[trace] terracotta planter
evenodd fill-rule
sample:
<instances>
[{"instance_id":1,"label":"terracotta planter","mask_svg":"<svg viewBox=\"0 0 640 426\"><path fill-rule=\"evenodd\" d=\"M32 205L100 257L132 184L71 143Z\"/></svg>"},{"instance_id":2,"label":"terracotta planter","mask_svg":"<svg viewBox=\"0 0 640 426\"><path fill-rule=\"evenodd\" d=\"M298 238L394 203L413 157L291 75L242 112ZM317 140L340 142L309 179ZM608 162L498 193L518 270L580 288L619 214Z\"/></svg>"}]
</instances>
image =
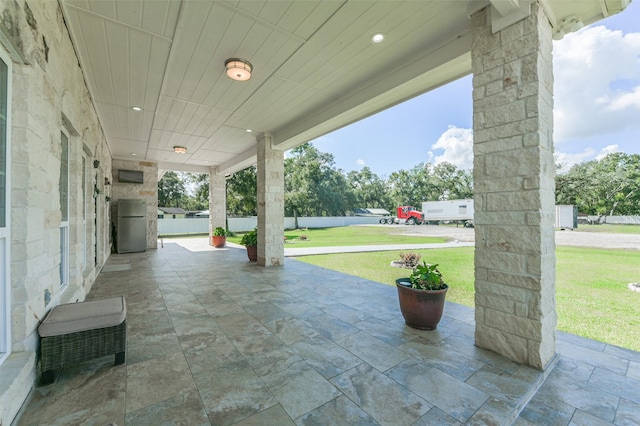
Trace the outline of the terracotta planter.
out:
<instances>
[{"instance_id":1,"label":"terracotta planter","mask_svg":"<svg viewBox=\"0 0 640 426\"><path fill-rule=\"evenodd\" d=\"M257 246L246 246L247 254L250 261L257 261Z\"/></svg>"},{"instance_id":2,"label":"terracotta planter","mask_svg":"<svg viewBox=\"0 0 640 426\"><path fill-rule=\"evenodd\" d=\"M401 311L407 325L414 328L426 330L435 330L441 319L443 313L446 295L448 288L440 290L422 290L414 289L400 283L409 283L409 278L402 278L395 281L398 292L399 302Z\"/></svg>"},{"instance_id":3,"label":"terracotta planter","mask_svg":"<svg viewBox=\"0 0 640 426\"><path fill-rule=\"evenodd\" d=\"M212 236L212 245L216 248L221 248L225 246L226 242L226 237L224 236Z\"/></svg>"}]
</instances>

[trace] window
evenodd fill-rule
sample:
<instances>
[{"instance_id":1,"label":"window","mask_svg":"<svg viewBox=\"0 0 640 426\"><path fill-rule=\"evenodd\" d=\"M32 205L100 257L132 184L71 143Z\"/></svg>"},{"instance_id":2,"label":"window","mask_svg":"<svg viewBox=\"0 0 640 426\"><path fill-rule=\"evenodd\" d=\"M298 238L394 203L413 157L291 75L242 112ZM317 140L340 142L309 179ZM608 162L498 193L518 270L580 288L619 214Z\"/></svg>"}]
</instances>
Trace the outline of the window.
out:
<instances>
[{"instance_id":1,"label":"window","mask_svg":"<svg viewBox=\"0 0 640 426\"><path fill-rule=\"evenodd\" d=\"M66 287L69 281L69 190L69 141L67 135L61 131L61 156L60 163L59 186L60 208L61 212L60 235L60 287Z\"/></svg>"},{"instance_id":2,"label":"window","mask_svg":"<svg viewBox=\"0 0 640 426\"><path fill-rule=\"evenodd\" d=\"M11 61L0 46L0 363L5 360L11 350L10 283L10 216L8 206L10 206L10 108L11 90Z\"/></svg>"}]
</instances>

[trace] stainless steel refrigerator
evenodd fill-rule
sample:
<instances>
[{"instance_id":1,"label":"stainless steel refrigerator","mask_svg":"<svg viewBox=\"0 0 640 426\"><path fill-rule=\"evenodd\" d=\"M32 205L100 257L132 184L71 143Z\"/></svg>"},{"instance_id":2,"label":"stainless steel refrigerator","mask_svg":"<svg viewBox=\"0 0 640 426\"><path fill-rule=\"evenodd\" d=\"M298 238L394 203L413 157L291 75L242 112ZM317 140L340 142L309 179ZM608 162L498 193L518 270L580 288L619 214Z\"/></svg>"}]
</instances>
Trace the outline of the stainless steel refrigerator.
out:
<instances>
[{"instance_id":1,"label":"stainless steel refrigerator","mask_svg":"<svg viewBox=\"0 0 640 426\"><path fill-rule=\"evenodd\" d=\"M117 213L117 253L141 252L146 250L147 230L147 209L145 200L135 199L123 199L118 200Z\"/></svg>"}]
</instances>

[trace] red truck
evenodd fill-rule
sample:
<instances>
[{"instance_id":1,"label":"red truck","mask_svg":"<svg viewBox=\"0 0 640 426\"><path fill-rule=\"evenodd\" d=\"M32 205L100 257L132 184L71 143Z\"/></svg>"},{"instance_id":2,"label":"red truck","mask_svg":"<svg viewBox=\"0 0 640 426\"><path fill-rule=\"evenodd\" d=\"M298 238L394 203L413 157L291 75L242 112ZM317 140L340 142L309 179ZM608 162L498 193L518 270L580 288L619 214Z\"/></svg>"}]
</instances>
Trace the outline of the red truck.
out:
<instances>
[{"instance_id":1,"label":"red truck","mask_svg":"<svg viewBox=\"0 0 640 426\"><path fill-rule=\"evenodd\" d=\"M396 210L397 213L396 216L384 217L380 219L380 224L396 224L405 223L411 225L418 225L423 223L424 219L423 214L413 206L399 206Z\"/></svg>"}]
</instances>

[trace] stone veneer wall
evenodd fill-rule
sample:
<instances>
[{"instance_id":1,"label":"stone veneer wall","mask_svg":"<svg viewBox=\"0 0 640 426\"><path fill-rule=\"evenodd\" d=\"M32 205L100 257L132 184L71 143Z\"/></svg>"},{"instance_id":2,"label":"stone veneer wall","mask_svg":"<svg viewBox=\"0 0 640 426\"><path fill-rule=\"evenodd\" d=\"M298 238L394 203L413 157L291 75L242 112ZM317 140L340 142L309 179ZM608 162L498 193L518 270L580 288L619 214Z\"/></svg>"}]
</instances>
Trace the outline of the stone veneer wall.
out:
<instances>
[{"instance_id":1,"label":"stone veneer wall","mask_svg":"<svg viewBox=\"0 0 640 426\"><path fill-rule=\"evenodd\" d=\"M226 219L226 178L224 174L218 174L216 168L213 167L209 175L209 208L210 212L209 225L209 235L211 236L215 228L218 227L227 228Z\"/></svg>"},{"instance_id":2,"label":"stone veneer wall","mask_svg":"<svg viewBox=\"0 0 640 426\"><path fill-rule=\"evenodd\" d=\"M533 3L529 17L494 34L491 30L489 7L472 15L473 44L472 49L474 117L474 157L475 229L476 345L502 354L518 362L544 369L555 355L555 271L554 202L553 113L552 36L549 22L539 4Z\"/></svg>"},{"instance_id":3,"label":"stone veneer wall","mask_svg":"<svg viewBox=\"0 0 640 426\"><path fill-rule=\"evenodd\" d=\"M112 189L111 212L111 219L112 223L116 221L117 215L117 201L120 199L144 199L147 203L147 249L156 249L158 238L158 224L157 220L158 204L158 168L157 163L142 161L137 161L113 159L112 172ZM124 183L118 182L118 173L120 169L127 170L143 171L144 184Z\"/></svg>"},{"instance_id":4,"label":"stone veneer wall","mask_svg":"<svg viewBox=\"0 0 640 426\"><path fill-rule=\"evenodd\" d=\"M104 197L92 198L94 185L100 189L104 186L103 176L111 171L111 156L108 148L57 1L23 0L0 1L0 29L6 38L4 49L9 52L14 51L12 79L11 168L11 326L12 353L0 368L1 385L0 390L0 424L10 424L33 386L36 375L35 354L38 342L37 327L48 311L57 304L84 300L109 252L106 229L93 227L97 216L99 226L108 223L108 206ZM64 289L60 287L59 266L61 259L59 226L61 222L59 179L61 155L61 130L69 136L69 284ZM85 225L89 238L85 255ZM82 174L88 177L83 193ZM97 168L92 167L94 159L100 162ZM87 217L83 223L85 208ZM85 169L82 161L85 156Z\"/></svg>"},{"instance_id":5,"label":"stone veneer wall","mask_svg":"<svg viewBox=\"0 0 640 426\"><path fill-rule=\"evenodd\" d=\"M273 149L271 145L272 138L267 135L258 138L257 162L258 240L258 264L262 266L284 266L284 151Z\"/></svg>"}]
</instances>

